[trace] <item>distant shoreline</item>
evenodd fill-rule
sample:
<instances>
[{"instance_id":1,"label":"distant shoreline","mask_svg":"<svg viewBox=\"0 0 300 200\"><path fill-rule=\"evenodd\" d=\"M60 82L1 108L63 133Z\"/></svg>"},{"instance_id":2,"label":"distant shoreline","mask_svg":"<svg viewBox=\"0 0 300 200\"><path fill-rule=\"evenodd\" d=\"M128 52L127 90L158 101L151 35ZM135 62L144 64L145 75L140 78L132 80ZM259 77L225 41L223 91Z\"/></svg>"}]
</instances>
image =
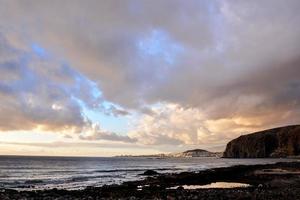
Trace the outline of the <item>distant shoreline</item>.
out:
<instances>
[{"instance_id":1,"label":"distant shoreline","mask_svg":"<svg viewBox=\"0 0 300 200\"><path fill-rule=\"evenodd\" d=\"M165 153L145 155L119 155L114 157L143 157L164 158L174 158L179 157L177 158L190 157L222 157L223 153L224 152L211 152L206 150L200 149L191 149L193 150L188 150L183 152L175 153Z\"/></svg>"}]
</instances>

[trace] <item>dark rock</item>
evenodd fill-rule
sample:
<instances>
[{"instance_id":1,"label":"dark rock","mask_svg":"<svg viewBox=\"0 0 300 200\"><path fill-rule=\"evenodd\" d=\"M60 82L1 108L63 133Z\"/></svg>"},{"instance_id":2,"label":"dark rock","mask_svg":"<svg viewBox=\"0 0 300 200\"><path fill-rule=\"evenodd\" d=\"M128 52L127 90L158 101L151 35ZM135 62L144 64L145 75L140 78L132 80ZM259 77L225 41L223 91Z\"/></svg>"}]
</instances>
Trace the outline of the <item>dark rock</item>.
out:
<instances>
[{"instance_id":1,"label":"dark rock","mask_svg":"<svg viewBox=\"0 0 300 200\"><path fill-rule=\"evenodd\" d=\"M154 175L158 175L159 173L153 170L147 170L142 174L141 175L151 176Z\"/></svg>"},{"instance_id":2,"label":"dark rock","mask_svg":"<svg viewBox=\"0 0 300 200\"><path fill-rule=\"evenodd\" d=\"M267 130L250 134L241 136L229 142L223 155L223 157L228 158L252 158L279 157L296 156L300 155L300 125L292 125L294 126L289 126Z\"/></svg>"},{"instance_id":3,"label":"dark rock","mask_svg":"<svg viewBox=\"0 0 300 200\"><path fill-rule=\"evenodd\" d=\"M177 186L177 190L184 190L184 187L183 186L179 186L178 188Z\"/></svg>"}]
</instances>

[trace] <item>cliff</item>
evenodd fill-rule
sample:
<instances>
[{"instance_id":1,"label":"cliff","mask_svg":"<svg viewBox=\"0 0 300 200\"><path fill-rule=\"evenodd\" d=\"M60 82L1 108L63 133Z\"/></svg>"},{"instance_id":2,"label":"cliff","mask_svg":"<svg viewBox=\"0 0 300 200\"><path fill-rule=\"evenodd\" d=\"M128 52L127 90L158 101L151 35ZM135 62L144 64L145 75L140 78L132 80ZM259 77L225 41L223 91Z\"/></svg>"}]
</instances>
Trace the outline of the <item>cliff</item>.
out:
<instances>
[{"instance_id":1,"label":"cliff","mask_svg":"<svg viewBox=\"0 0 300 200\"><path fill-rule=\"evenodd\" d=\"M280 157L295 156L300 155L300 125L292 125L294 126L289 126L272 129L241 136L229 142L226 147L223 157L228 158L253 158Z\"/></svg>"}]
</instances>

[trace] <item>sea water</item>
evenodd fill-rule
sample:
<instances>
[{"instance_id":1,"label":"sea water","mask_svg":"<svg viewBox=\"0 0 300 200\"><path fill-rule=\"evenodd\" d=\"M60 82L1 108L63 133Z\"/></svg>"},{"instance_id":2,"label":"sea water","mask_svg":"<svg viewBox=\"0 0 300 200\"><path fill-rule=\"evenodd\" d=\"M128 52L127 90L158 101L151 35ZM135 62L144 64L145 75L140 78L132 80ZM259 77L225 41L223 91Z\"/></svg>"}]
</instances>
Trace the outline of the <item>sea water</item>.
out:
<instances>
[{"instance_id":1,"label":"sea water","mask_svg":"<svg viewBox=\"0 0 300 200\"><path fill-rule=\"evenodd\" d=\"M177 173L185 171L196 171L219 167L224 167L243 164L244 165L263 164L287 161L294 161L290 159L233 159L211 158L160 158L138 157L99 157L95 158L87 157L50 157L16 156L0 156L0 188L8 188L20 190L31 190L57 188L62 188L71 190L76 189L83 189L87 186L101 186L105 184L118 184L127 181L138 180L145 177L139 175L150 168L160 173Z\"/></svg>"}]
</instances>

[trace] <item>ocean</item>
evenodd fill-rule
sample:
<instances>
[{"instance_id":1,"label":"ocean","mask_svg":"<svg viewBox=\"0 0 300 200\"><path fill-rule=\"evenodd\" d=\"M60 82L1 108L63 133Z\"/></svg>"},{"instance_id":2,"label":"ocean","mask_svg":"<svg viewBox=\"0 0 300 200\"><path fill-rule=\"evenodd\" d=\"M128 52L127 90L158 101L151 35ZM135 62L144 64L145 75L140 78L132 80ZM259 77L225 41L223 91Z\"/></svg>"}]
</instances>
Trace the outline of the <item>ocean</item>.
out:
<instances>
[{"instance_id":1,"label":"ocean","mask_svg":"<svg viewBox=\"0 0 300 200\"><path fill-rule=\"evenodd\" d=\"M138 180L145 177L139 175L146 170L151 169L161 173L168 173L172 172L177 173L184 171L197 171L211 168L232 166L233 165L246 164L244 165L275 163L282 161L294 161L291 159L233 159L211 158L161 158L125 157L99 157L95 158L85 157L44 157L22 156L0 156L0 188L5 189L32 190L58 188L62 188L70 190L79 189L83 189L87 186L101 186L105 184L118 184L125 181Z\"/></svg>"}]
</instances>

